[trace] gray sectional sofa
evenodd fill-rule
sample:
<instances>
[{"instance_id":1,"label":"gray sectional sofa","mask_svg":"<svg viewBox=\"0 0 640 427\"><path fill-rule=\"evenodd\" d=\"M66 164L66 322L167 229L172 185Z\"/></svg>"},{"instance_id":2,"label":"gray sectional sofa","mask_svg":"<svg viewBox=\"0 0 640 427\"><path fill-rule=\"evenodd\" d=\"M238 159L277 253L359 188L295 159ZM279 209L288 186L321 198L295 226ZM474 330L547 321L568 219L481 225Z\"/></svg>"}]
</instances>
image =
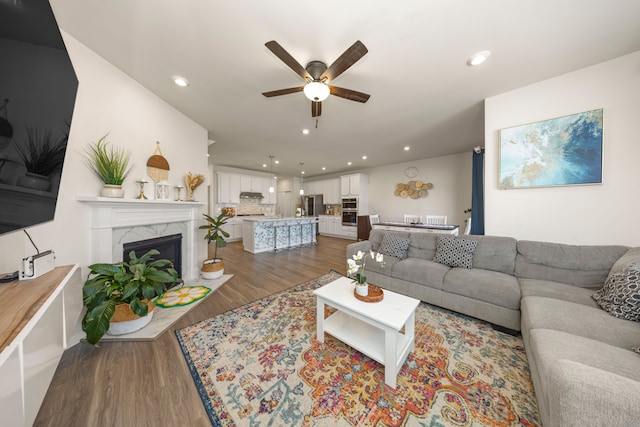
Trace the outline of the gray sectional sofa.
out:
<instances>
[{"instance_id":1,"label":"gray sectional sofa","mask_svg":"<svg viewBox=\"0 0 640 427\"><path fill-rule=\"evenodd\" d=\"M487 236L462 236L458 238L477 242L472 257L472 268L450 267L434 261L438 247L438 234L394 232L397 237L410 239L404 259L386 255L384 268L374 262L367 263L365 272L369 283L413 297L429 303L487 321L512 333L522 332L543 426L640 426L640 355L633 351L640 346L640 323L615 317L603 310L591 296L613 275L618 274L627 266L640 263L640 249L621 246L576 246L545 242L519 241L509 237ZM379 250L385 234L390 231L373 229L368 240L350 244L347 249L347 258L360 251Z\"/></svg>"}]
</instances>

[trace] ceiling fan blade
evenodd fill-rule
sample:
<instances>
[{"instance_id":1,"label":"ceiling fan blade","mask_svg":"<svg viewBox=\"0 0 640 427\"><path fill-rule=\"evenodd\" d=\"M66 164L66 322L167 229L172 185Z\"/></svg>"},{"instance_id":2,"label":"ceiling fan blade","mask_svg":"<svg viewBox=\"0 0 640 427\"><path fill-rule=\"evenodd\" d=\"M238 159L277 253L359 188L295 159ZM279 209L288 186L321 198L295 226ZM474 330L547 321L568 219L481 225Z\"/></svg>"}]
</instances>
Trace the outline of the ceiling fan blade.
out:
<instances>
[{"instance_id":1,"label":"ceiling fan blade","mask_svg":"<svg viewBox=\"0 0 640 427\"><path fill-rule=\"evenodd\" d=\"M270 50L282 61L294 71L304 79L309 81L313 79L312 78L302 65L295 60L282 46L275 41L270 41L264 44Z\"/></svg>"},{"instance_id":2,"label":"ceiling fan blade","mask_svg":"<svg viewBox=\"0 0 640 427\"><path fill-rule=\"evenodd\" d=\"M359 92L352 90L338 87L330 85L328 85L331 94L342 98L363 103L367 102L371 95L365 93Z\"/></svg>"},{"instance_id":3,"label":"ceiling fan blade","mask_svg":"<svg viewBox=\"0 0 640 427\"><path fill-rule=\"evenodd\" d=\"M261 93L266 97L271 97L289 94L303 91L304 90L304 86L300 86L302 87L298 87L283 89L267 92Z\"/></svg>"},{"instance_id":4,"label":"ceiling fan blade","mask_svg":"<svg viewBox=\"0 0 640 427\"><path fill-rule=\"evenodd\" d=\"M331 81L337 77L350 67L365 55L368 51L364 44L358 40L350 47L337 59L333 62L325 72L321 75L320 80L326 79Z\"/></svg>"},{"instance_id":5,"label":"ceiling fan blade","mask_svg":"<svg viewBox=\"0 0 640 427\"><path fill-rule=\"evenodd\" d=\"M311 105L312 113L312 117L319 117L321 114L322 106L322 102L316 102L312 101Z\"/></svg>"}]
</instances>

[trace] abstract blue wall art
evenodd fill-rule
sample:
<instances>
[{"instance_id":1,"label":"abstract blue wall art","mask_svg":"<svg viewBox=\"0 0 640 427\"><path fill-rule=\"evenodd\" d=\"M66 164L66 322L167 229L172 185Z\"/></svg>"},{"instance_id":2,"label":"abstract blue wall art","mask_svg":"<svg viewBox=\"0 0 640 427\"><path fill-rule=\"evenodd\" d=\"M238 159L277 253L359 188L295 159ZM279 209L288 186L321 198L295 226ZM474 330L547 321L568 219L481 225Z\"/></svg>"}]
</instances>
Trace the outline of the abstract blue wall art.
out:
<instances>
[{"instance_id":1,"label":"abstract blue wall art","mask_svg":"<svg viewBox=\"0 0 640 427\"><path fill-rule=\"evenodd\" d=\"M499 189L505 189L594 184L602 184L603 129L603 109L589 111L500 130L500 170Z\"/></svg>"}]
</instances>

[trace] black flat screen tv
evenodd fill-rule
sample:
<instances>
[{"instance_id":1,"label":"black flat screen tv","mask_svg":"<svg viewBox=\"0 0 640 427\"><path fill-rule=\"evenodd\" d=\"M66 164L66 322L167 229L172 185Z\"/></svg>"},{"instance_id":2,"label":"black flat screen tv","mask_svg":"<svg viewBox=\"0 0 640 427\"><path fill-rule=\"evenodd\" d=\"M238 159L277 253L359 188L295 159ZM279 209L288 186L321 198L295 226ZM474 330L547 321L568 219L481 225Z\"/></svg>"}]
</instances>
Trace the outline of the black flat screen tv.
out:
<instances>
[{"instance_id":1,"label":"black flat screen tv","mask_svg":"<svg viewBox=\"0 0 640 427\"><path fill-rule=\"evenodd\" d=\"M48 0L16 0L12 1L0 1L0 234L11 232L54 219L56 204L78 84L77 78Z\"/></svg>"}]
</instances>

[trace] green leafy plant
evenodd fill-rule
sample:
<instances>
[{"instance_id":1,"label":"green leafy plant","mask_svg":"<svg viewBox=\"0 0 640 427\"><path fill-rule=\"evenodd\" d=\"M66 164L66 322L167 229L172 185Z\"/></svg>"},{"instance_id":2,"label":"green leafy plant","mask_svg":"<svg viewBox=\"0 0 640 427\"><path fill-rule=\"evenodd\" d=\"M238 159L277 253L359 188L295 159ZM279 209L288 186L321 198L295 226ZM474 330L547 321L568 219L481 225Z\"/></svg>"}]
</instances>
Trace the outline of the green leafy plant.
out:
<instances>
[{"instance_id":1,"label":"green leafy plant","mask_svg":"<svg viewBox=\"0 0 640 427\"><path fill-rule=\"evenodd\" d=\"M50 175L57 169L61 168L64 161L68 138L67 133L57 139L54 138L51 130L38 131L35 127L27 127L27 133L28 137L25 144L20 144L16 142L16 150L28 172L46 176Z\"/></svg>"},{"instance_id":2,"label":"green leafy plant","mask_svg":"<svg viewBox=\"0 0 640 427\"><path fill-rule=\"evenodd\" d=\"M221 226L225 224L230 218L226 213L222 213L215 218L203 213L208 223L199 227L199 229L204 229L208 231L204 238L209 243L215 242L214 251L214 259L217 259L217 248L226 246L226 242L224 238L230 236L228 232L222 230Z\"/></svg>"},{"instance_id":3,"label":"green leafy plant","mask_svg":"<svg viewBox=\"0 0 640 427\"><path fill-rule=\"evenodd\" d=\"M95 346L102 337L107 332L117 304L128 304L135 315L143 317L148 314L148 306L144 299L149 301L165 292L165 285L178 283L182 282L169 259L153 260L152 256L160 254L157 250L152 249L141 257L137 258L134 251L130 252L130 261L111 264L107 263L101 263L90 265L90 274L83 287L83 302L87 310L82 322L82 329L87 335L87 341Z\"/></svg>"},{"instance_id":4,"label":"green leafy plant","mask_svg":"<svg viewBox=\"0 0 640 427\"><path fill-rule=\"evenodd\" d=\"M107 134L96 142L89 145L84 156L85 162L90 169L107 185L122 185L125 180L132 170L133 166L129 167L130 153L120 148L115 148L109 145L110 143L106 140Z\"/></svg>"}]
</instances>

